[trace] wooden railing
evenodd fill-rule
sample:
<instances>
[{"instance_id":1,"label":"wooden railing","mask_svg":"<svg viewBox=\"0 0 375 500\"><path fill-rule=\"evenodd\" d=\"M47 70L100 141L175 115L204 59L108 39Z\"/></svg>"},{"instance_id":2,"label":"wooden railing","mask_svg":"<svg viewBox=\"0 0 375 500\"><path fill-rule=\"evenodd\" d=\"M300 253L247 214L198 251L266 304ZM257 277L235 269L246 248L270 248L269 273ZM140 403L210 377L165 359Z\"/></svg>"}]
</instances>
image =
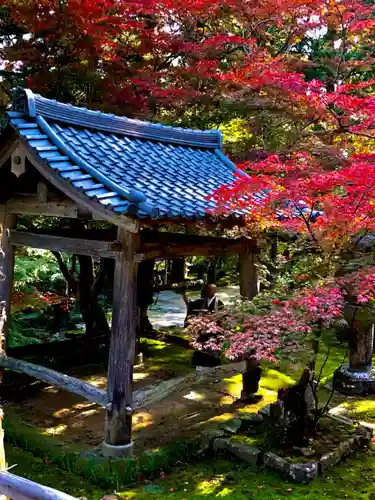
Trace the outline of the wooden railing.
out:
<instances>
[{"instance_id":1,"label":"wooden railing","mask_svg":"<svg viewBox=\"0 0 375 500\"><path fill-rule=\"evenodd\" d=\"M25 500L33 500L37 499L50 500L77 500L76 498L51 488L39 484L29 480L10 473L6 471L0 471L0 495L0 499Z\"/></svg>"}]
</instances>

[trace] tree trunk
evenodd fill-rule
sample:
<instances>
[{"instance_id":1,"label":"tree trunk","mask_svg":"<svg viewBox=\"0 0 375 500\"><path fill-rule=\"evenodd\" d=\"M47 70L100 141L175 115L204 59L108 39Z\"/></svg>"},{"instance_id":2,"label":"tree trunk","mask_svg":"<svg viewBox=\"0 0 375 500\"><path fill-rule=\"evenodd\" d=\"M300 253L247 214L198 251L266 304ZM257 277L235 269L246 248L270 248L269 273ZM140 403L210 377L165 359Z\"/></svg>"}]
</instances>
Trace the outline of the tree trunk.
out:
<instances>
[{"instance_id":1,"label":"tree trunk","mask_svg":"<svg viewBox=\"0 0 375 500\"><path fill-rule=\"evenodd\" d=\"M252 252L251 248L246 245L239 257L240 288L240 292L242 297L249 300L253 299L259 292L259 282L257 269L256 264L256 256Z\"/></svg>"},{"instance_id":2,"label":"tree trunk","mask_svg":"<svg viewBox=\"0 0 375 500\"><path fill-rule=\"evenodd\" d=\"M242 375L243 387L241 394L241 399L244 401L253 400L255 395L259 389L259 383L261 375L261 370L259 361L255 357L251 357L245 360L245 370Z\"/></svg>"},{"instance_id":3,"label":"tree trunk","mask_svg":"<svg viewBox=\"0 0 375 500\"><path fill-rule=\"evenodd\" d=\"M139 245L139 235L129 233L119 228L118 233L118 241L122 243L123 249L116 258L115 263L114 291L113 300L113 317L108 369L108 392L109 406L107 414L105 437L105 444L113 446L129 445L131 440L133 401L132 401L133 367L135 357L137 316L136 297L137 288L136 284L137 266L134 257Z\"/></svg>"},{"instance_id":4,"label":"tree trunk","mask_svg":"<svg viewBox=\"0 0 375 500\"><path fill-rule=\"evenodd\" d=\"M152 331L153 329L148 317L148 308L153 302L153 272L155 261L153 260L147 260L140 263L138 267L137 282L137 302L139 309L139 333Z\"/></svg>"},{"instance_id":5,"label":"tree trunk","mask_svg":"<svg viewBox=\"0 0 375 500\"><path fill-rule=\"evenodd\" d=\"M79 300L80 311L86 326L86 336L91 337L96 337L105 334L109 334L109 327L107 319L103 310L99 303L94 288L94 275L93 262L91 257L87 256L78 255L80 269L78 289L77 293Z\"/></svg>"},{"instance_id":6,"label":"tree trunk","mask_svg":"<svg viewBox=\"0 0 375 500\"><path fill-rule=\"evenodd\" d=\"M215 284L216 282L216 277L217 265L219 257L215 257L210 260L209 265L207 271L207 283L210 284Z\"/></svg>"},{"instance_id":7,"label":"tree trunk","mask_svg":"<svg viewBox=\"0 0 375 500\"><path fill-rule=\"evenodd\" d=\"M171 269L170 281L172 284L177 283L183 282L185 278L185 259L181 258L177 258L172 260Z\"/></svg>"}]
</instances>

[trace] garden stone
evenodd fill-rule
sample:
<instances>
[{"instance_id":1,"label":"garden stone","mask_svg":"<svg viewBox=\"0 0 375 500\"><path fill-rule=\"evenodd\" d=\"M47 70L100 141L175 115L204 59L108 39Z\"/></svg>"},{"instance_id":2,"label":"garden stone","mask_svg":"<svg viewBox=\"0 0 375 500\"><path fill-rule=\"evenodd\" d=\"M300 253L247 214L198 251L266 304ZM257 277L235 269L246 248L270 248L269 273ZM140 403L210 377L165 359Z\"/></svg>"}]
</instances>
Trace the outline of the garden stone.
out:
<instances>
[{"instance_id":1,"label":"garden stone","mask_svg":"<svg viewBox=\"0 0 375 500\"><path fill-rule=\"evenodd\" d=\"M254 447L249 446L235 443L230 443L229 451L236 456L245 462L251 465L256 465L260 454L260 450Z\"/></svg>"},{"instance_id":2,"label":"garden stone","mask_svg":"<svg viewBox=\"0 0 375 500\"><path fill-rule=\"evenodd\" d=\"M199 446L199 454L202 454L206 452L211 448L212 438L208 435L203 435L200 437Z\"/></svg>"},{"instance_id":3,"label":"garden stone","mask_svg":"<svg viewBox=\"0 0 375 500\"><path fill-rule=\"evenodd\" d=\"M340 449L337 449L322 456L319 462L321 471L323 473L335 465L338 464L342 457L342 452L341 454Z\"/></svg>"},{"instance_id":4,"label":"garden stone","mask_svg":"<svg viewBox=\"0 0 375 500\"><path fill-rule=\"evenodd\" d=\"M308 458L313 456L315 453L315 451L313 449L309 448L300 448L300 451L304 457Z\"/></svg>"},{"instance_id":5,"label":"garden stone","mask_svg":"<svg viewBox=\"0 0 375 500\"><path fill-rule=\"evenodd\" d=\"M289 474L290 466L290 464L285 460L281 457L271 452L269 452L264 455L264 464L268 467L277 470L282 473L287 474Z\"/></svg>"},{"instance_id":6,"label":"garden stone","mask_svg":"<svg viewBox=\"0 0 375 500\"><path fill-rule=\"evenodd\" d=\"M240 418L242 423L241 428L241 430L247 430L251 428L255 428L258 427L264 423L264 420L262 415L258 413L257 414L253 413L251 413L238 417Z\"/></svg>"},{"instance_id":7,"label":"garden stone","mask_svg":"<svg viewBox=\"0 0 375 500\"><path fill-rule=\"evenodd\" d=\"M214 439L212 447L215 452L217 451L230 449L229 448L230 446L230 439L228 438L218 438Z\"/></svg>"},{"instance_id":8,"label":"garden stone","mask_svg":"<svg viewBox=\"0 0 375 500\"><path fill-rule=\"evenodd\" d=\"M342 457L350 453L353 448L353 447L355 444L355 440L354 438L350 438L339 445L338 451L341 453L341 457Z\"/></svg>"},{"instance_id":9,"label":"garden stone","mask_svg":"<svg viewBox=\"0 0 375 500\"><path fill-rule=\"evenodd\" d=\"M289 469L289 474L291 478L296 482L302 484L306 484L315 479L318 475L319 470L317 461L304 464L290 464Z\"/></svg>"},{"instance_id":10,"label":"garden stone","mask_svg":"<svg viewBox=\"0 0 375 500\"><path fill-rule=\"evenodd\" d=\"M356 430L356 435L357 441L360 446L364 446L370 443L371 440L373 435L373 429L370 428L363 425L360 425Z\"/></svg>"},{"instance_id":11,"label":"garden stone","mask_svg":"<svg viewBox=\"0 0 375 500\"><path fill-rule=\"evenodd\" d=\"M261 418L266 419L270 417L270 405L268 405L260 409L259 414L263 417Z\"/></svg>"},{"instance_id":12,"label":"garden stone","mask_svg":"<svg viewBox=\"0 0 375 500\"><path fill-rule=\"evenodd\" d=\"M217 428L209 428L211 429L207 429L202 432L202 436L206 436L210 438L211 440L216 438L223 437L225 434L224 430Z\"/></svg>"},{"instance_id":13,"label":"garden stone","mask_svg":"<svg viewBox=\"0 0 375 500\"><path fill-rule=\"evenodd\" d=\"M237 433L241 427L242 423L243 422L239 419L232 419L220 425L220 428L225 431L232 434L237 434Z\"/></svg>"}]
</instances>

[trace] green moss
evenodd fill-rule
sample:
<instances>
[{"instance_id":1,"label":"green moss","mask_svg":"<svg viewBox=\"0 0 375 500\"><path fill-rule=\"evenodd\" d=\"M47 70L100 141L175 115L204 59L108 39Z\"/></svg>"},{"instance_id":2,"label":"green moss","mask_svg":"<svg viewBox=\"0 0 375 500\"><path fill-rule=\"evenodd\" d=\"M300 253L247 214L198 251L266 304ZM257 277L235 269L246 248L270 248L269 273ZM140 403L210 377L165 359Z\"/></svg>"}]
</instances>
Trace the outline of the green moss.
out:
<instances>
[{"instance_id":1,"label":"green moss","mask_svg":"<svg viewBox=\"0 0 375 500\"><path fill-rule=\"evenodd\" d=\"M264 442L264 438L262 435L256 436L236 435L231 438L231 441L234 443L242 444L253 447L260 448L263 446Z\"/></svg>"},{"instance_id":2,"label":"green moss","mask_svg":"<svg viewBox=\"0 0 375 500\"><path fill-rule=\"evenodd\" d=\"M153 372L164 372L169 376L180 376L193 371L191 360L193 351L184 347L172 343L168 343L160 340L146 339L141 339L141 349L145 356L145 361L148 371ZM148 363L148 358L150 358L150 363Z\"/></svg>"},{"instance_id":3,"label":"green moss","mask_svg":"<svg viewBox=\"0 0 375 500\"><path fill-rule=\"evenodd\" d=\"M126 486L135 482L140 475L144 477L156 477L160 470L166 470L177 464L187 462L198 456L199 448L198 441L178 441L158 451L144 453L138 457L134 457L115 461L108 460L91 455L83 455L79 446L63 444L52 437L44 435L36 429L25 426L15 418L9 416L3 420L6 441L10 444L32 454L37 458L58 467L63 470L86 479L92 483L104 488L112 489Z\"/></svg>"},{"instance_id":4,"label":"green moss","mask_svg":"<svg viewBox=\"0 0 375 500\"><path fill-rule=\"evenodd\" d=\"M102 498L106 491L93 486L85 479L69 473L49 462L40 458L35 457L30 453L13 446L7 444L5 448L8 467L11 467L11 472L18 475L39 483L53 488L76 497L86 497L92 500L98 500Z\"/></svg>"},{"instance_id":5,"label":"green moss","mask_svg":"<svg viewBox=\"0 0 375 500\"><path fill-rule=\"evenodd\" d=\"M260 470L254 467L247 467L232 461L221 460L207 461L181 468L166 479L156 481L152 485L155 489L142 485L136 488L122 492L123 499L152 500L170 498L174 500L196 500L220 498L227 498L231 500L247 500L251 498L258 500L281 500L285 497L289 496L295 500L316 500L320 499L333 500L341 499L360 500L369 500L375 498L375 484L370 478L374 477L375 471L375 451L371 449L345 462L329 471L326 477L322 477L307 485L298 485L287 482L279 474L267 471Z\"/></svg>"}]
</instances>

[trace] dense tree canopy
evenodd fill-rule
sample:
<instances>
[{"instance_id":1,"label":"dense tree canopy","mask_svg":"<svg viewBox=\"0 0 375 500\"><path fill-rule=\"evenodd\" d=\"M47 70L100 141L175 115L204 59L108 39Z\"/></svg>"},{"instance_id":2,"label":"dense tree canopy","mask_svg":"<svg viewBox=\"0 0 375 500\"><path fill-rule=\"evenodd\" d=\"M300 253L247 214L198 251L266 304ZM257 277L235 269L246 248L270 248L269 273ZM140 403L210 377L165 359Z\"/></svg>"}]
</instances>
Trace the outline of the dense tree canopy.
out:
<instances>
[{"instance_id":1,"label":"dense tree canopy","mask_svg":"<svg viewBox=\"0 0 375 500\"><path fill-rule=\"evenodd\" d=\"M375 222L374 201L375 178L373 149L375 136L375 105L373 71L375 18L371 1L361 0L249 0L229 0L224 3L217 0L116 0L1 0L2 15L0 27L3 87L5 95L14 84L25 85L49 97L121 114L199 127L220 127L231 141L227 141L229 151L251 176L239 178L234 185L225 187L215 194L221 209L250 208L249 229L255 231L282 226L306 235L323 257L321 279L332 279L337 273L337 261L352 243L354 235L373 230ZM255 203L253 195L261 190L268 193L262 203ZM336 296L342 302L344 291Z\"/></svg>"}]
</instances>

